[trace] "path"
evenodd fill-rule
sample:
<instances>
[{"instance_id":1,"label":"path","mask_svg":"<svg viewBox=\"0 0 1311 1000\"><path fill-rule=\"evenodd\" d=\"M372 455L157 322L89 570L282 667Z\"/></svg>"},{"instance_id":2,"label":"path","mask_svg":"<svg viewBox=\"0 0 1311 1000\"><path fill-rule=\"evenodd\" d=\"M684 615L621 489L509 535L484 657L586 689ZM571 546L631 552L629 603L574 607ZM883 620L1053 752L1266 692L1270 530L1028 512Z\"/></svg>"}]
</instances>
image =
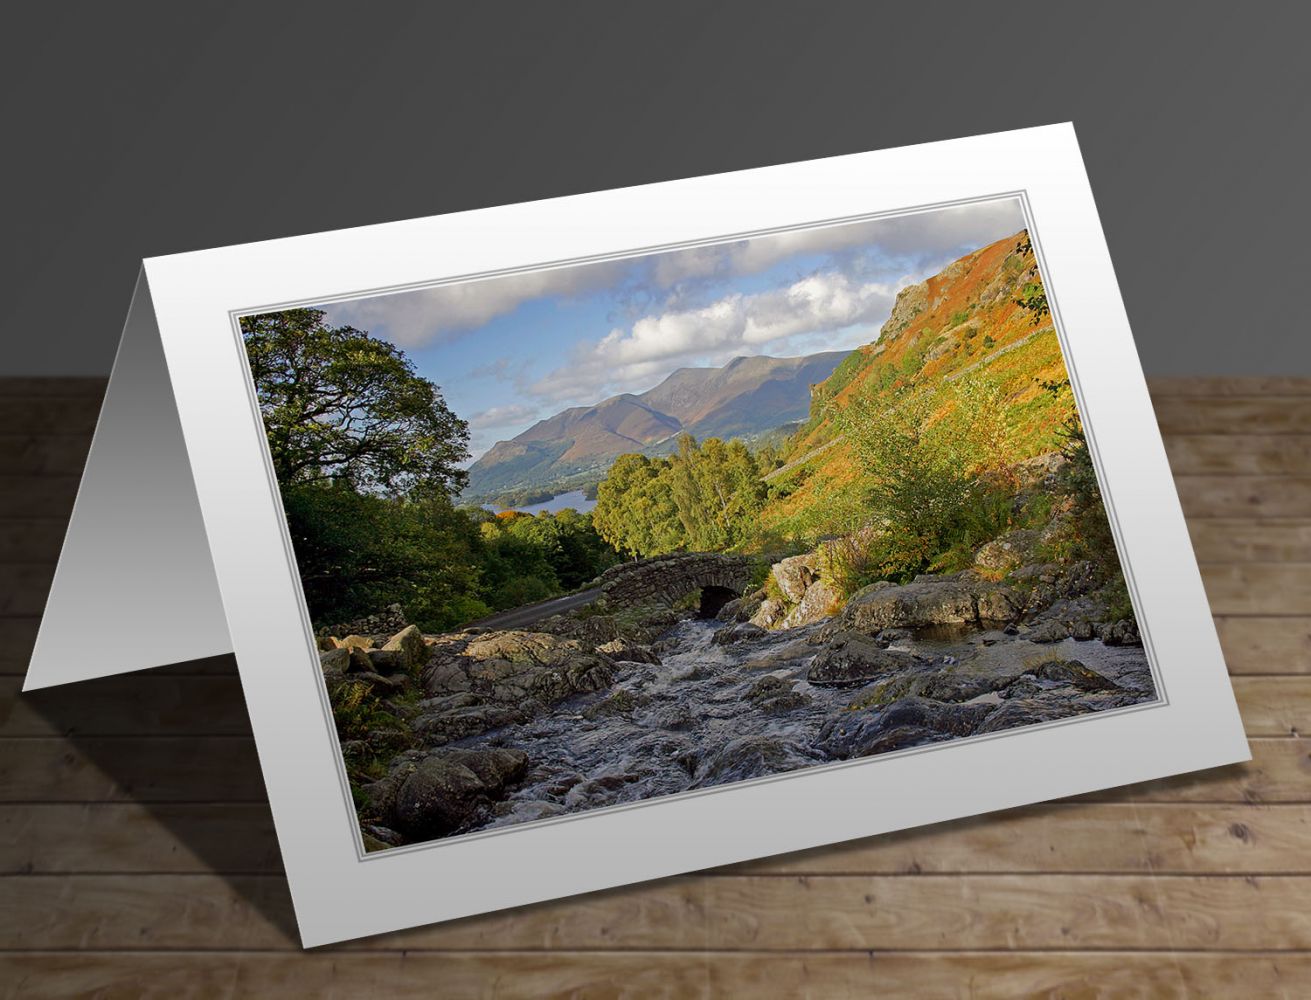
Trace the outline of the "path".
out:
<instances>
[{"instance_id":1,"label":"path","mask_svg":"<svg viewBox=\"0 0 1311 1000\"><path fill-rule=\"evenodd\" d=\"M477 627L492 629L507 629L520 628L548 617L576 609L592 603L600 597L602 592L601 587L597 587L526 606L498 613L473 623Z\"/></svg>"}]
</instances>

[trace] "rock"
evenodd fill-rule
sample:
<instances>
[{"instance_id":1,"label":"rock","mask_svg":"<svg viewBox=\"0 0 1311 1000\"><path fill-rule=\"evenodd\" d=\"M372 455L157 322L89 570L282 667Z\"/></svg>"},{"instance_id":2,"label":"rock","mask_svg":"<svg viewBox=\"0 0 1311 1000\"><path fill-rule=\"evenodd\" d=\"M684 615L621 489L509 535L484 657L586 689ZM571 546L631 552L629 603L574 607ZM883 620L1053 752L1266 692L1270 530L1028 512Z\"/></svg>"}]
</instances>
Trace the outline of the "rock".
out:
<instances>
[{"instance_id":1,"label":"rock","mask_svg":"<svg viewBox=\"0 0 1311 1000\"><path fill-rule=\"evenodd\" d=\"M749 623L765 629L776 628L786 615L787 607L784 602L776 599L766 599L761 604L754 615L749 619Z\"/></svg>"},{"instance_id":2,"label":"rock","mask_svg":"<svg viewBox=\"0 0 1311 1000\"><path fill-rule=\"evenodd\" d=\"M659 656L647 646L628 642L621 639L614 639L597 647L597 651L606 655L617 662L632 662L652 664L656 664L660 662Z\"/></svg>"},{"instance_id":3,"label":"rock","mask_svg":"<svg viewBox=\"0 0 1311 1000\"><path fill-rule=\"evenodd\" d=\"M392 845L385 843L366 831L362 833L363 846L367 854L389 849Z\"/></svg>"},{"instance_id":4,"label":"rock","mask_svg":"<svg viewBox=\"0 0 1311 1000\"><path fill-rule=\"evenodd\" d=\"M413 732L431 746L437 746L506 726L527 721L524 713L514 707L476 702L469 704L453 706L440 711L433 711L420 714L411 724Z\"/></svg>"},{"instance_id":5,"label":"rock","mask_svg":"<svg viewBox=\"0 0 1311 1000\"><path fill-rule=\"evenodd\" d=\"M763 588L744 596L730 601L722 607L716 616L717 620L730 623L747 621L756 613L767 595Z\"/></svg>"},{"instance_id":6,"label":"rock","mask_svg":"<svg viewBox=\"0 0 1311 1000\"><path fill-rule=\"evenodd\" d=\"M404 690L408 684L408 679L404 676L386 676L370 671L360 672L351 672L347 679L352 683L360 683L367 684L374 693L385 696Z\"/></svg>"},{"instance_id":7,"label":"rock","mask_svg":"<svg viewBox=\"0 0 1311 1000\"><path fill-rule=\"evenodd\" d=\"M702 787L721 784L781 773L813 765L822 759L813 749L801 743L772 736L758 734L739 737L709 756L698 765L696 777L691 787Z\"/></svg>"},{"instance_id":8,"label":"rock","mask_svg":"<svg viewBox=\"0 0 1311 1000\"><path fill-rule=\"evenodd\" d=\"M430 697L442 697L467 692L476 695L480 701L535 712L573 695L607 688L613 681L614 662L607 655L586 650L581 642L547 633L534 633L519 631L495 631L471 637L461 653L432 647L432 660L423 674L424 689Z\"/></svg>"},{"instance_id":9,"label":"rock","mask_svg":"<svg viewBox=\"0 0 1311 1000\"><path fill-rule=\"evenodd\" d=\"M1025 638L1029 641L1042 644L1059 642L1070 637L1070 628L1062 622L1056 621L1046 621L1037 625L1026 634Z\"/></svg>"},{"instance_id":10,"label":"rock","mask_svg":"<svg viewBox=\"0 0 1311 1000\"><path fill-rule=\"evenodd\" d=\"M507 785L521 778L527 769L527 756L521 751L509 749L467 750L447 749L423 759L398 788L392 810L395 828L412 840L427 840L455 832L488 809L494 799L501 797Z\"/></svg>"},{"instance_id":11,"label":"rock","mask_svg":"<svg viewBox=\"0 0 1311 1000\"><path fill-rule=\"evenodd\" d=\"M1006 534L982 546L977 552L975 558L975 566L993 574L1002 574L1021 565L1029 559L1038 539L1038 532L1034 530L1020 529Z\"/></svg>"},{"instance_id":12,"label":"rock","mask_svg":"<svg viewBox=\"0 0 1311 1000\"><path fill-rule=\"evenodd\" d=\"M897 672L912 669L924 662L920 658L910 653L883 648L875 639L862 633L846 631L837 633L814 659L809 669L807 679L812 684L823 686L865 683Z\"/></svg>"},{"instance_id":13,"label":"rock","mask_svg":"<svg viewBox=\"0 0 1311 1000\"><path fill-rule=\"evenodd\" d=\"M345 673L350 667L350 652L342 647L320 652L320 664L325 675L329 674L340 675Z\"/></svg>"},{"instance_id":14,"label":"rock","mask_svg":"<svg viewBox=\"0 0 1311 1000\"><path fill-rule=\"evenodd\" d=\"M1095 632L1093 624L1088 621L1084 620L1075 622L1071 625L1071 637L1079 641L1087 641L1095 638Z\"/></svg>"},{"instance_id":15,"label":"rock","mask_svg":"<svg viewBox=\"0 0 1311 1000\"><path fill-rule=\"evenodd\" d=\"M406 656L399 650L375 649L362 650L369 662L372 670L377 673L389 675L407 673Z\"/></svg>"},{"instance_id":16,"label":"rock","mask_svg":"<svg viewBox=\"0 0 1311 1000\"><path fill-rule=\"evenodd\" d=\"M400 669L413 670L422 666L428 659L428 649L421 631L416 625L410 625L391 637L382 647L382 651L399 653Z\"/></svg>"},{"instance_id":17,"label":"rock","mask_svg":"<svg viewBox=\"0 0 1311 1000\"><path fill-rule=\"evenodd\" d=\"M372 639L368 637L360 635L349 635L338 641L338 646L349 650L357 648L367 650L373 648L374 644Z\"/></svg>"},{"instance_id":18,"label":"rock","mask_svg":"<svg viewBox=\"0 0 1311 1000\"><path fill-rule=\"evenodd\" d=\"M1142 645L1142 641L1134 621L1130 620L1121 620L1116 622L1105 625L1101 633L1101 639L1107 646L1125 646Z\"/></svg>"},{"instance_id":19,"label":"rock","mask_svg":"<svg viewBox=\"0 0 1311 1000\"><path fill-rule=\"evenodd\" d=\"M911 583L901 586L875 586L864 588L851 597L839 618L840 626L869 634L891 627L920 627L945 624L979 624L983 621L1000 621L1012 619L1020 610L1020 602L1010 589L962 575L937 578L922 575Z\"/></svg>"},{"instance_id":20,"label":"rock","mask_svg":"<svg viewBox=\"0 0 1311 1000\"><path fill-rule=\"evenodd\" d=\"M816 567L819 557L814 553L808 553L785 559L773 565L771 569L772 575L785 597L792 603L800 602L811 584L817 578Z\"/></svg>"},{"instance_id":21,"label":"rock","mask_svg":"<svg viewBox=\"0 0 1311 1000\"><path fill-rule=\"evenodd\" d=\"M955 671L929 668L893 675L875 683L868 689L862 691L852 708L878 708L903 699L915 697L941 702L956 703L968 701L1011 684L1011 678L997 678L959 673Z\"/></svg>"},{"instance_id":22,"label":"rock","mask_svg":"<svg viewBox=\"0 0 1311 1000\"><path fill-rule=\"evenodd\" d=\"M746 699L762 711L771 714L779 714L809 705L812 700L809 696L792 690L792 683L782 678L770 675L758 679L747 692Z\"/></svg>"},{"instance_id":23,"label":"rock","mask_svg":"<svg viewBox=\"0 0 1311 1000\"><path fill-rule=\"evenodd\" d=\"M1003 701L1001 705L991 709L990 713L978 728L979 733L997 732L1023 726L1038 724L1085 713L1092 710L1092 706L1078 699L1055 699L1041 695L1036 697L1011 698Z\"/></svg>"},{"instance_id":24,"label":"rock","mask_svg":"<svg viewBox=\"0 0 1311 1000\"><path fill-rule=\"evenodd\" d=\"M881 708L844 713L826 725L820 732L820 743L831 757L842 759L868 756L972 734L995 706L987 704L948 704L911 696Z\"/></svg>"},{"instance_id":25,"label":"rock","mask_svg":"<svg viewBox=\"0 0 1311 1000\"><path fill-rule=\"evenodd\" d=\"M400 604L392 604L382 612L352 622L322 627L316 633L321 636L348 636L353 634L363 636L392 635L404 629L408 623Z\"/></svg>"},{"instance_id":26,"label":"rock","mask_svg":"<svg viewBox=\"0 0 1311 1000\"><path fill-rule=\"evenodd\" d=\"M781 624L781 628L792 628L815 623L833 615L841 605L842 594L824 580L815 580L808 587L799 604L788 613Z\"/></svg>"},{"instance_id":27,"label":"rock","mask_svg":"<svg viewBox=\"0 0 1311 1000\"><path fill-rule=\"evenodd\" d=\"M330 636L322 635L315 636L316 648L321 652L328 651L338 648L337 640Z\"/></svg>"},{"instance_id":28,"label":"rock","mask_svg":"<svg viewBox=\"0 0 1311 1000\"><path fill-rule=\"evenodd\" d=\"M1066 660L1058 659L1045 662L1033 669L1026 671L1039 679L1067 684L1083 691L1095 691L1120 690L1119 685L1086 666L1078 660Z\"/></svg>"},{"instance_id":29,"label":"rock","mask_svg":"<svg viewBox=\"0 0 1311 1000\"><path fill-rule=\"evenodd\" d=\"M752 622L744 622L717 630L712 637L712 643L716 645L728 645L766 634L766 629Z\"/></svg>"},{"instance_id":30,"label":"rock","mask_svg":"<svg viewBox=\"0 0 1311 1000\"><path fill-rule=\"evenodd\" d=\"M373 663L370 657L368 648L359 646L346 647L349 657L348 672L355 673L355 672L368 673L375 672Z\"/></svg>"},{"instance_id":31,"label":"rock","mask_svg":"<svg viewBox=\"0 0 1311 1000\"><path fill-rule=\"evenodd\" d=\"M631 691L624 689L619 689L600 701L589 706L583 710L583 716L588 719L594 719L608 716L628 714L645 702L648 698L635 696Z\"/></svg>"}]
</instances>

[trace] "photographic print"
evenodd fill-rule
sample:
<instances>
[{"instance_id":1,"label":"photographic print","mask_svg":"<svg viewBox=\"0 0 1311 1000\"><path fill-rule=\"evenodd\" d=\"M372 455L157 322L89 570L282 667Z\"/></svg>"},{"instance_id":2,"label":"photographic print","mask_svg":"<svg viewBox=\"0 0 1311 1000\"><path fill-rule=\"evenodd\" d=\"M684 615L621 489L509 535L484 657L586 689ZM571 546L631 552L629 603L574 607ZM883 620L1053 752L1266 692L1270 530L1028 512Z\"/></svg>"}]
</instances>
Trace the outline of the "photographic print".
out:
<instances>
[{"instance_id":1,"label":"photographic print","mask_svg":"<svg viewBox=\"0 0 1311 1000\"><path fill-rule=\"evenodd\" d=\"M367 852L451 838L1134 706L1158 697L1022 202L1009 197L240 316L239 322L347 778Z\"/></svg>"}]
</instances>

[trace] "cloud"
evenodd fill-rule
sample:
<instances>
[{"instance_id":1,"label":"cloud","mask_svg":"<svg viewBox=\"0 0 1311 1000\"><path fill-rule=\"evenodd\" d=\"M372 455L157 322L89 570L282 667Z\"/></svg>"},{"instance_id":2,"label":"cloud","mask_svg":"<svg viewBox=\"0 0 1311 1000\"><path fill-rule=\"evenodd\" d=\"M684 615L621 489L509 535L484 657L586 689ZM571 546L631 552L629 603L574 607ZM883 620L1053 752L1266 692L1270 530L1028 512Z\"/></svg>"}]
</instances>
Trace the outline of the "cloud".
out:
<instances>
[{"instance_id":1,"label":"cloud","mask_svg":"<svg viewBox=\"0 0 1311 1000\"><path fill-rule=\"evenodd\" d=\"M556 369L530 387L535 396L553 401L597 397L607 388L625 390L653 383L680 365L723 362L736 355L784 351L794 339L804 337L813 348L818 335L882 321L889 314L897 292L908 281L862 282L836 270L809 275L785 287L752 294L732 293L700 308L665 312L640 318L628 328L616 328L598 342L579 346L568 364Z\"/></svg>"},{"instance_id":2,"label":"cloud","mask_svg":"<svg viewBox=\"0 0 1311 1000\"><path fill-rule=\"evenodd\" d=\"M479 412L470 417L468 422L471 429L480 430L520 424L535 419L538 411L534 405L506 404Z\"/></svg>"},{"instance_id":3,"label":"cloud","mask_svg":"<svg viewBox=\"0 0 1311 1000\"><path fill-rule=\"evenodd\" d=\"M557 268L463 282L432 288L401 292L333 304L326 308L332 323L353 325L405 348L419 347L473 330L529 301L550 296L575 296L612 286L623 279L625 262L603 262L595 264Z\"/></svg>"},{"instance_id":4,"label":"cloud","mask_svg":"<svg viewBox=\"0 0 1311 1000\"><path fill-rule=\"evenodd\" d=\"M1024 223L1018 200L1008 199L910 215L801 230L623 260L562 267L371 297L327 306L331 323L355 325L408 349L457 338L531 301L549 297L575 297L602 290L667 309L690 300L685 290L758 273L797 255L839 256L867 250L897 262L901 272L916 270L958 248L981 245L1021 229Z\"/></svg>"}]
</instances>

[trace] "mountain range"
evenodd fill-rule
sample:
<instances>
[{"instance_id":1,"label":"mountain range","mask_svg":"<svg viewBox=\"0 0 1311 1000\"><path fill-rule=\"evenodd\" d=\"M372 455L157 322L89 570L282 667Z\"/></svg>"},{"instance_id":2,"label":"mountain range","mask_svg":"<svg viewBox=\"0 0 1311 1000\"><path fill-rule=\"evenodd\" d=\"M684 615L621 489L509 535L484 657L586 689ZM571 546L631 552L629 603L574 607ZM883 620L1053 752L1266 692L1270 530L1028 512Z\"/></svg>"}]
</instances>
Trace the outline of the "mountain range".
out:
<instances>
[{"instance_id":1,"label":"mountain range","mask_svg":"<svg viewBox=\"0 0 1311 1000\"><path fill-rule=\"evenodd\" d=\"M677 435L688 432L699 439L758 436L809 416L812 385L826 381L849 352L838 351L793 358L739 357L720 368L684 368L676 370L650 391L612 396L592 406L573 407L540 421L509 441L499 441L471 466L465 497L480 500L555 485L576 487L586 480L596 481L618 455L631 452L660 453L671 450Z\"/></svg>"}]
</instances>

